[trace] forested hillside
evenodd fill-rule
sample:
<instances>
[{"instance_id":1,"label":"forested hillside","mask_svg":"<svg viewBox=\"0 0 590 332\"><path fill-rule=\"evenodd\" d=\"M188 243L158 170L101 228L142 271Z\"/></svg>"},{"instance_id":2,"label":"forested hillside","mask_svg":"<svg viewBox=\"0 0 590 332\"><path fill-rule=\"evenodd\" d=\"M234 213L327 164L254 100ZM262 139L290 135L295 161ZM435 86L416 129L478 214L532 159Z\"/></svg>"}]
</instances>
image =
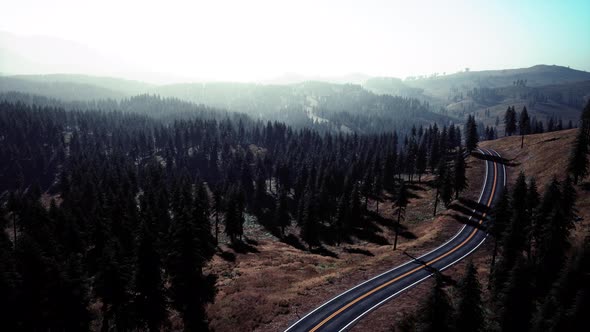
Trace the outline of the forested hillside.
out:
<instances>
[{"instance_id":1,"label":"forested hillside","mask_svg":"<svg viewBox=\"0 0 590 332\"><path fill-rule=\"evenodd\" d=\"M190 108L181 114L188 115L172 121L119 111L79 111L4 101L0 105L0 158L7 161L0 170L0 190L2 194L2 272L0 284L9 301L3 301L2 320L9 329L68 329L85 330L95 325L123 330L166 325L172 313L178 313L188 329L201 331L207 324L204 308L214 294L214 276L202 272L212 256L222 231L234 246L241 246L244 220L252 218L279 237L297 237L311 250L327 243L350 241L371 224L364 216L368 198L379 199L383 191L398 192L400 174L406 174L411 179L434 169L439 173L442 203L448 204L454 192L464 189L449 179L464 176L464 169L456 166L455 152L461 145L461 131L455 126L439 128L435 126L413 128L408 136L399 137L397 133L362 135L323 134L307 129L296 130L282 123L253 121L241 115ZM178 101L157 99L152 108L183 106ZM296 234L286 234L285 228L293 223L298 226Z\"/></svg>"}]
</instances>

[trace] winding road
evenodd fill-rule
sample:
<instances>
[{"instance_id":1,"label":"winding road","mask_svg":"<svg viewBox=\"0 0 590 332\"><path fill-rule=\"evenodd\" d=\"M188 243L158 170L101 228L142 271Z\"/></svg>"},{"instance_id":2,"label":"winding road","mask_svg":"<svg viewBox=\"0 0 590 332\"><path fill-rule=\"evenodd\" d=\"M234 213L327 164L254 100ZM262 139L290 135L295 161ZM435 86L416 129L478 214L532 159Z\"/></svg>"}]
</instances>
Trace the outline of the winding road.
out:
<instances>
[{"instance_id":1,"label":"winding road","mask_svg":"<svg viewBox=\"0 0 590 332\"><path fill-rule=\"evenodd\" d=\"M485 229L487 209L498 199L506 184L506 170L504 165L495 161L502 158L495 150L481 148L477 151L488 158L484 158L486 168L485 179L477 204L482 208L472 210L469 220L452 238L437 248L413 260L407 262L364 282L333 298L309 313L286 329L285 332L345 331L351 328L361 318L376 308L433 275L433 270L443 271L466 257L478 248L485 240L487 236Z\"/></svg>"}]
</instances>

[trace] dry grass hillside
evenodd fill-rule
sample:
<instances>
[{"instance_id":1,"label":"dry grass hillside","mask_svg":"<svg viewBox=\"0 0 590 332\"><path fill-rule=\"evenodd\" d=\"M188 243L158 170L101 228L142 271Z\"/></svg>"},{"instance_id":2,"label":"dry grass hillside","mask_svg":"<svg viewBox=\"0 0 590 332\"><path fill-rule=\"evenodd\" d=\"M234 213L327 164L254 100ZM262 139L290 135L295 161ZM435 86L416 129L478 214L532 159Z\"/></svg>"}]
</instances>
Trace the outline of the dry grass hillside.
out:
<instances>
[{"instance_id":1,"label":"dry grass hillside","mask_svg":"<svg viewBox=\"0 0 590 332\"><path fill-rule=\"evenodd\" d=\"M507 161L507 184L509 189L521 170L529 177L535 177L539 190L542 194L546 185L551 181L555 174L561 181L566 175L567 163L571 147L576 135L576 129L525 136L524 147L520 148L520 136L507 137L480 143L481 147L496 149ZM363 319L354 327L352 331L369 331L382 332L391 331L391 326L397 323L407 314L415 314L419 304L423 301L425 295L429 293L433 283L432 278L421 284L386 304ZM467 261L471 260L476 264L483 290L487 287L492 248L492 241L487 241L482 247L467 259L446 270L444 274L457 282L463 277ZM577 223L575 228L572 232L572 241L581 241L590 231L590 183L586 182L578 186L578 198L576 206L579 214L583 219ZM452 287L446 287L452 298L456 290ZM488 296L486 291L484 298Z\"/></svg>"},{"instance_id":2,"label":"dry grass hillside","mask_svg":"<svg viewBox=\"0 0 590 332\"><path fill-rule=\"evenodd\" d=\"M481 146L495 149L504 158L508 160L508 184L513 183L519 172L523 171L527 177L535 176L540 192L544 191L545 186L552 180L553 176L557 176L560 181L566 177L567 165L571 148L578 129L573 129L525 136L524 147L520 148L521 136L506 137L491 141L482 142ZM576 204L578 214L582 219L578 224L574 232L575 236L579 239L589 232L590 218L590 180L588 178L577 187L578 197Z\"/></svg>"},{"instance_id":3,"label":"dry grass hillside","mask_svg":"<svg viewBox=\"0 0 590 332\"><path fill-rule=\"evenodd\" d=\"M410 190L413 195L408 206L406 219L403 223L406 229L398 244L398 251L392 251L393 235L393 203L387 196L380 205L378 214L370 214L376 228L367 236L353 239L353 243L344 243L340 246L325 245L322 250L310 252L296 243L298 231L295 227L289 230L292 235L291 241L280 241L255 222L249 222L244 226L248 245L238 249L222 244L208 270L218 276L218 293L213 304L209 305L208 312L212 327L218 332L229 331L280 331L286 328L290 323L334 296L359 283L408 260L403 251L416 255L427 251L441 244L459 230L464 219L461 213L472 200L476 200L482 185L484 170L484 161L470 157L467 162L467 175L470 180L470 188L462 195L462 199L453 203L455 209L445 210L441 205L436 217L432 217L434 191L426 182L433 179L428 175L421 183L411 183ZM407 293L402 303L409 308L413 308L419 302L413 299L422 297ZM369 210L375 211L375 202L369 201Z\"/></svg>"},{"instance_id":4,"label":"dry grass hillside","mask_svg":"<svg viewBox=\"0 0 590 332\"><path fill-rule=\"evenodd\" d=\"M412 186L414 196L408 209L406 237L402 238L398 251L392 252L393 233L387 223L392 217L391 201L386 200L380 204L379 213L382 223L375 223L378 227L372 238L357 239L352 243L339 246L325 246L324 250L311 253L290 243L281 242L255 223L247 223L246 234L250 244L241 250L236 250L224 245L220 245L220 253L214 259L209 270L217 275L219 293L208 311L212 327L217 331L279 331L287 327L290 323L337 294L408 259L401 253L405 250L413 254L419 254L443 242L460 228L459 216L461 208L442 210L435 218L431 217L434 191L425 183ZM508 186L513 182L520 171L536 178L541 192L555 174L560 178L564 177L571 144L575 136L575 129L556 132L526 136L524 148L520 150L520 136L515 136L484 142L480 146L495 149L507 160ZM387 331L407 313L413 313L431 288L432 279L408 291L367 316L354 327L352 331ZM477 198L482 184L484 165L481 160L470 157L468 163L469 190L463 196L463 200L454 202L457 207ZM590 221L590 196L586 188L590 188L590 183L578 187L579 197L577 207L583 220L577 224L574 235L577 239L588 233ZM486 288L491 248L489 241L469 258L477 264L482 284ZM457 282L462 277L465 267L465 260L444 272ZM369 209L374 209L374 202L369 202ZM297 229L293 228L290 233L297 234Z\"/></svg>"}]
</instances>

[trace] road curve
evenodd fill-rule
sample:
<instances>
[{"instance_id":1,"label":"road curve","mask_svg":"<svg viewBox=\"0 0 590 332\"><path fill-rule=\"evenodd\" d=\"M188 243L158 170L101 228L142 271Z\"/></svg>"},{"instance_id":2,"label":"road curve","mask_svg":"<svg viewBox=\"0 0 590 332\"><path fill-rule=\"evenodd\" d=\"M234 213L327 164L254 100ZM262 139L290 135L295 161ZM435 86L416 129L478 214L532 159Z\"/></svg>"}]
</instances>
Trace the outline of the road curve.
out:
<instances>
[{"instance_id":1,"label":"road curve","mask_svg":"<svg viewBox=\"0 0 590 332\"><path fill-rule=\"evenodd\" d=\"M365 315L399 294L423 281L432 275L432 270L427 268L426 265L441 271L446 269L463 259L477 249L485 240L487 236L485 229L487 209L498 199L506 184L506 170L504 165L495 161L501 158L495 150L481 148L477 150L485 156L486 174L478 202L480 209L474 209L467 223L449 240L437 248L419 257L424 264L411 260L362 283L335 297L309 313L288 327L284 332L346 331Z\"/></svg>"}]
</instances>

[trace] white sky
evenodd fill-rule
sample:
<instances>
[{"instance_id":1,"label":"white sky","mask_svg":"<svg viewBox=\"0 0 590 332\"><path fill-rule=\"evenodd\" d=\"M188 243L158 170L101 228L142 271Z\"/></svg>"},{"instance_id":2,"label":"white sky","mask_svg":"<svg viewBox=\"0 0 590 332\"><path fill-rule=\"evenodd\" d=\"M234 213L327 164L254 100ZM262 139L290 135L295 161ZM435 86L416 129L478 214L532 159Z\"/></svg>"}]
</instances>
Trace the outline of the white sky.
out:
<instances>
[{"instance_id":1,"label":"white sky","mask_svg":"<svg viewBox=\"0 0 590 332\"><path fill-rule=\"evenodd\" d=\"M408 75L453 72L469 67L474 70L498 68L528 67L539 63L569 65L575 68L590 70L590 47L587 38L590 22L578 12L588 12L590 6L570 1L555 1L553 5L538 2L513 4L509 1L422 1L418 0L396 1L323 1L319 0L273 1L244 0L186 1L175 0L161 1L92 1L70 0L45 1L21 0L0 0L0 30L21 34L40 34L78 42L126 63L145 70L188 77L224 80L263 80L289 72L307 75L329 76L360 72L371 75L404 77ZM586 29L584 34L569 32L577 29Z\"/></svg>"}]
</instances>

